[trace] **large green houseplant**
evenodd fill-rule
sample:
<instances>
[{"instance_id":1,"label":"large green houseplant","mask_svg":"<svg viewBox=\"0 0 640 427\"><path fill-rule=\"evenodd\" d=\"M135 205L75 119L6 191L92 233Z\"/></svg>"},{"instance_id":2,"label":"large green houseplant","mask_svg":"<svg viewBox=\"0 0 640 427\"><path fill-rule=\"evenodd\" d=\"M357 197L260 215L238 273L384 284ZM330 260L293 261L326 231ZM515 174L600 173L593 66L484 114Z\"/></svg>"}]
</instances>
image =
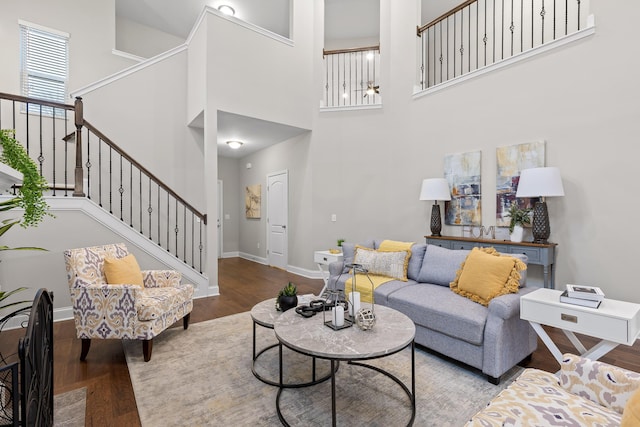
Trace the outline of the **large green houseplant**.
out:
<instances>
[{"instance_id":1,"label":"large green houseplant","mask_svg":"<svg viewBox=\"0 0 640 427\"><path fill-rule=\"evenodd\" d=\"M15 138L15 131L4 129L0 131L0 145L2 149L0 157L1 162L23 174L22 183L18 188L17 194L13 197L0 201L0 212L6 211L16 208L24 209L22 217L18 218L3 219L0 223L0 238L17 224L24 228L37 226L47 216L49 207L43 195L44 191L48 189L46 180L40 175L37 165L29 155L25 149ZM0 291L0 332L8 320L29 310L31 301L26 300L7 303L6 300L13 295L23 291L28 288L22 287L9 291ZM38 247L26 246L13 248L0 244L0 251L15 250L46 250Z\"/></svg>"}]
</instances>

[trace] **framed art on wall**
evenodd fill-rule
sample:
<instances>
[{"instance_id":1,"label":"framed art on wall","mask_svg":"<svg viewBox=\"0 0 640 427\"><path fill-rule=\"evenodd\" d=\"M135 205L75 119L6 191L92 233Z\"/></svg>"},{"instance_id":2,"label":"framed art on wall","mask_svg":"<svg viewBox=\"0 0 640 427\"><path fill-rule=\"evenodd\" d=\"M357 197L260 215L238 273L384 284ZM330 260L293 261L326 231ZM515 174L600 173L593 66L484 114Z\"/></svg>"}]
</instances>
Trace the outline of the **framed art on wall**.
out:
<instances>
[{"instance_id":1,"label":"framed art on wall","mask_svg":"<svg viewBox=\"0 0 640 427\"><path fill-rule=\"evenodd\" d=\"M481 225L482 221L481 208L481 151L454 154L445 156L444 161L444 176L448 183L451 190L451 201L445 202L445 224L450 225Z\"/></svg>"},{"instance_id":2,"label":"framed art on wall","mask_svg":"<svg viewBox=\"0 0 640 427\"><path fill-rule=\"evenodd\" d=\"M545 165L545 141L539 141L496 148L496 166L497 170L496 179L496 225L500 227L505 227L509 226L510 218L506 215L510 207L513 203L517 203L519 208L533 207L538 198L515 198L521 170L530 168L541 167Z\"/></svg>"},{"instance_id":3,"label":"framed art on wall","mask_svg":"<svg viewBox=\"0 0 640 427\"><path fill-rule=\"evenodd\" d=\"M247 219L259 219L261 216L261 184L254 184L246 187L245 194L245 211Z\"/></svg>"}]
</instances>

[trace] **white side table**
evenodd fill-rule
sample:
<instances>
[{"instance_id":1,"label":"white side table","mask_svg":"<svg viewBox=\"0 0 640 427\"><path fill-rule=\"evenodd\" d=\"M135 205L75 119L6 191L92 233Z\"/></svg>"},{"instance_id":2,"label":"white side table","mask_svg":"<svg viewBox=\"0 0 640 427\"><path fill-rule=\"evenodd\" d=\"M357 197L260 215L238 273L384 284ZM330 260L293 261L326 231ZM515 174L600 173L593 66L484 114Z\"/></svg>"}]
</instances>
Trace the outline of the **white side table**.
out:
<instances>
[{"instance_id":1,"label":"white side table","mask_svg":"<svg viewBox=\"0 0 640 427\"><path fill-rule=\"evenodd\" d=\"M324 286L322 290L319 295L323 295L326 290L328 284L329 274L328 269L328 265L333 262L343 261L343 254L341 253L333 254L327 250L322 251L314 251L314 261L317 265L321 273L324 282ZM327 269L323 268L326 267Z\"/></svg>"},{"instance_id":2,"label":"white side table","mask_svg":"<svg viewBox=\"0 0 640 427\"><path fill-rule=\"evenodd\" d=\"M561 329L582 356L595 360L605 355L619 344L632 345L640 334L640 304L609 299L605 299L597 309L559 302L561 290L541 288L520 298L520 319L527 320L558 362L562 362L562 354L541 325L551 326ZM588 351L573 333L578 333L601 339L602 340Z\"/></svg>"}]
</instances>

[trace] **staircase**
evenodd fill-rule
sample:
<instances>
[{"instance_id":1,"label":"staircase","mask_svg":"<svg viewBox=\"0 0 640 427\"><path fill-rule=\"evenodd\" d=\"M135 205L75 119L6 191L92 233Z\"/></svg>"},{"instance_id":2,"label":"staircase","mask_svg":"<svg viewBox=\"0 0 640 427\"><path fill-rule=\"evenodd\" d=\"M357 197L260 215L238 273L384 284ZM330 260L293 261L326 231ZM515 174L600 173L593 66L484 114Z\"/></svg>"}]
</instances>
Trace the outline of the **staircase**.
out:
<instances>
[{"instance_id":1,"label":"staircase","mask_svg":"<svg viewBox=\"0 0 640 427\"><path fill-rule=\"evenodd\" d=\"M16 136L39 166L41 175L49 182L48 202L53 209L79 209L162 263L181 272L197 289L206 290L209 282L203 273L206 256L205 239L207 216L200 212L84 118L82 99L76 98L74 105L49 102L0 92L0 129L15 129Z\"/></svg>"}]
</instances>

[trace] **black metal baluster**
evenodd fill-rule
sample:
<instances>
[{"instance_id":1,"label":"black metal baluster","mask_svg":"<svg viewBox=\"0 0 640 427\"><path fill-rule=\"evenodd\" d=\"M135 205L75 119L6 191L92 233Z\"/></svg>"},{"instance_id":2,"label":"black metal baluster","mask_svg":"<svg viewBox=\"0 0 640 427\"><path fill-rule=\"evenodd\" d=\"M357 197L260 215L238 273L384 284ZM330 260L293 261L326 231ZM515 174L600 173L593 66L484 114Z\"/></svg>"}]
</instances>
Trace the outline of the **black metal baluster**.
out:
<instances>
[{"instance_id":1,"label":"black metal baluster","mask_svg":"<svg viewBox=\"0 0 640 427\"><path fill-rule=\"evenodd\" d=\"M540 12L541 20L541 44L544 44L544 29L546 10L545 12L544 0L542 0L542 7Z\"/></svg>"},{"instance_id":2,"label":"black metal baluster","mask_svg":"<svg viewBox=\"0 0 640 427\"><path fill-rule=\"evenodd\" d=\"M521 27L520 35L521 47L520 52L523 52L524 48L524 34L523 36L524 28L524 7L523 0L521 0L520 17L520 29Z\"/></svg>"},{"instance_id":3,"label":"black metal baluster","mask_svg":"<svg viewBox=\"0 0 640 427\"><path fill-rule=\"evenodd\" d=\"M184 206L183 213L183 260L186 264L187 262L186 258L187 250L186 246L187 240L187 214L186 205L182 205Z\"/></svg>"},{"instance_id":4,"label":"black metal baluster","mask_svg":"<svg viewBox=\"0 0 640 427\"><path fill-rule=\"evenodd\" d=\"M422 89L426 88L425 87L425 79L427 83L426 85L428 88L429 74L429 64L427 63L425 68L425 55L428 59L429 45L429 28L426 31L426 36L423 35L421 42L422 47L421 52L421 71Z\"/></svg>"},{"instance_id":5,"label":"black metal baluster","mask_svg":"<svg viewBox=\"0 0 640 427\"><path fill-rule=\"evenodd\" d=\"M43 163L44 159L43 154L43 133L42 110L42 106L40 103L39 108L39 155L37 159L39 163L39 172L42 177L43 174Z\"/></svg>"},{"instance_id":6,"label":"black metal baluster","mask_svg":"<svg viewBox=\"0 0 640 427\"><path fill-rule=\"evenodd\" d=\"M56 129L55 125L56 121L55 119L56 115L56 109L57 108L53 107L52 131L52 151L53 163L52 170L53 174L52 181L53 188L52 195L56 197Z\"/></svg>"},{"instance_id":7,"label":"black metal baluster","mask_svg":"<svg viewBox=\"0 0 640 427\"><path fill-rule=\"evenodd\" d=\"M461 69L460 75L464 74L463 66L464 58L464 42L463 44L464 38L464 10L463 8L460 12L461 20L460 26L461 32L460 42L461 42L460 50L461 59L460 63Z\"/></svg>"},{"instance_id":8,"label":"black metal baluster","mask_svg":"<svg viewBox=\"0 0 640 427\"><path fill-rule=\"evenodd\" d=\"M510 26L511 38L511 56L515 55L514 54L514 47L513 49L514 41L514 31L515 27L514 22L514 0L511 0L511 22Z\"/></svg>"},{"instance_id":9,"label":"black metal baluster","mask_svg":"<svg viewBox=\"0 0 640 427\"><path fill-rule=\"evenodd\" d=\"M203 251L202 234L202 224L203 220L201 219L200 218L199 227L199 270L201 274L202 272L202 255Z\"/></svg>"},{"instance_id":10,"label":"black metal baluster","mask_svg":"<svg viewBox=\"0 0 640 427\"><path fill-rule=\"evenodd\" d=\"M535 47L534 46L534 3L532 0L531 5L531 48Z\"/></svg>"},{"instance_id":11,"label":"black metal baluster","mask_svg":"<svg viewBox=\"0 0 640 427\"><path fill-rule=\"evenodd\" d=\"M569 34L568 33L568 0L565 0L565 35Z\"/></svg>"},{"instance_id":12,"label":"black metal baluster","mask_svg":"<svg viewBox=\"0 0 640 427\"><path fill-rule=\"evenodd\" d=\"M504 0L502 0L501 5L501 59L504 59Z\"/></svg>"},{"instance_id":13,"label":"black metal baluster","mask_svg":"<svg viewBox=\"0 0 640 427\"><path fill-rule=\"evenodd\" d=\"M123 195L124 191L123 184L123 157L124 156L120 155L120 175L119 186L118 190L120 199L120 220L124 222L123 215Z\"/></svg>"},{"instance_id":14,"label":"black metal baluster","mask_svg":"<svg viewBox=\"0 0 640 427\"><path fill-rule=\"evenodd\" d=\"M468 9L468 46L467 44L468 48L467 47L468 53L468 72L472 71L471 70L471 7L469 4Z\"/></svg>"},{"instance_id":15,"label":"black metal baluster","mask_svg":"<svg viewBox=\"0 0 640 427\"><path fill-rule=\"evenodd\" d=\"M476 69L480 68L479 67L479 2L480 1L476 2L476 33L475 37L476 41Z\"/></svg>"},{"instance_id":16,"label":"black metal baluster","mask_svg":"<svg viewBox=\"0 0 640 427\"><path fill-rule=\"evenodd\" d=\"M580 14L581 10L581 0L577 0L578 11L577 12L577 30L579 31L581 28Z\"/></svg>"},{"instance_id":17,"label":"black metal baluster","mask_svg":"<svg viewBox=\"0 0 640 427\"><path fill-rule=\"evenodd\" d=\"M157 193L157 206L158 210L157 215L157 244L161 246L161 220L160 222L161 216L161 209L160 204L161 200L160 191L160 186L158 183L157 188L158 186ZM169 243L167 241L167 247Z\"/></svg>"},{"instance_id":18,"label":"black metal baluster","mask_svg":"<svg viewBox=\"0 0 640 427\"><path fill-rule=\"evenodd\" d=\"M169 213L170 211L170 196L168 192L167 193L167 247L167 251L169 251L170 233L170 217Z\"/></svg>"},{"instance_id":19,"label":"black metal baluster","mask_svg":"<svg viewBox=\"0 0 640 427\"><path fill-rule=\"evenodd\" d=\"M195 235L195 213L191 210L192 215L191 226L191 255L191 267L195 269L194 255L195 239L194 241Z\"/></svg>"},{"instance_id":20,"label":"black metal baluster","mask_svg":"<svg viewBox=\"0 0 640 427\"><path fill-rule=\"evenodd\" d=\"M456 34L457 36L456 27L456 19L455 15L456 14L452 15L453 21L453 78L457 77L456 76L456 56L455 52L456 46Z\"/></svg>"},{"instance_id":21,"label":"black metal baluster","mask_svg":"<svg viewBox=\"0 0 640 427\"><path fill-rule=\"evenodd\" d=\"M442 26L442 20L439 24L440 30L440 56L439 60L440 64L440 82L441 84L444 80L443 75L443 63L444 59L443 52L443 47Z\"/></svg>"},{"instance_id":22,"label":"black metal baluster","mask_svg":"<svg viewBox=\"0 0 640 427\"><path fill-rule=\"evenodd\" d=\"M149 178L149 194L148 201L149 205L147 210L149 215L149 239L152 240L151 232L152 228L152 214L153 210L152 205L151 189L152 181L150 176Z\"/></svg>"},{"instance_id":23,"label":"black metal baluster","mask_svg":"<svg viewBox=\"0 0 640 427\"><path fill-rule=\"evenodd\" d=\"M330 106L329 99L329 59L327 56L323 55L324 57L325 67L325 71L326 77L325 82L326 102L325 100L326 106Z\"/></svg>"},{"instance_id":24,"label":"black metal baluster","mask_svg":"<svg viewBox=\"0 0 640 427\"><path fill-rule=\"evenodd\" d=\"M87 151L87 159L86 163L87 171L87 195L88 199L91 199L91 195L90 186L91 183L90 174L91 167L92 165L90 161L90 143L89 139L90 137L90 133L87 129L87 143L86 141L87 148L86 153ZM98 169L100 172L100 167ZM99 166L101 166L100 163ZM102 206L101 203L100 206Z\"/></svg>"},{"instance_id":25,"label":"black metal baluster","mask_svg":"<svg viewBox=\"0 0 640 427\"><path fill-rule=\"evenodd\" d=\"M179 231L178 224L178 202L176 198L175 209L175 254L174 254L178 259L178 235Z\"/></svg>"},{"instance_id":26,"label":"black metal baluster","mask_svg":"<svg viewBox=\"0 0 640 427\"><path fill-rule=\"evenodd\" d=\"M68 147L69 143L65 139L64 150L64 189L65 187L64 194L66 198L68 195ZM68 112L65 108L64 112L65 120L64 118L65 124L65 133L64 131L65 136L68 135Z\"/></svg>"},{"instance_id":27,"label":"black metal baluster","mask_svg":"<svg viewBox=\"0 0 640 427\"><path fill-rule=\"evenodd\" d=\"M109 146L109 211L112 215L113 214L112 203L112 148L113 147Z\"/></svg>"},{"instance_id":28,"label":"black metal baluster","mask_svg":"<svg viewBox=\"0 0 640 427\"><path fill-rule=\"evenodd\" d=\"M495 1L497 0L493 0L492 5L493 12L492 17L492 21L493 29L492 33L493 37L492 40L493 54L492 63L495 63L496 58L495 53L496 55L496 31L495 24L496 18Z\"/></svg>"},{"instance_id":29,"label":"black metal baluster","mask_svg":"<svg viewBox=\"0 0 640 427\"><path fill-rule=\"evenodd\" d=\"M16 111L15 105L15 101L12 101L12 129L16 129L16 118L15 109ZM28 110L28 103L26 104L27 112L26 116L27 124L27 152L29 152L29 130L28 121L29 117Z\"/></svg>"},{"instance_id":30,"label":"black metal baluster","mask_svg":"<svg viewBox=\"0 0 640 427\"><path fill-rule=\"evenodd\" d=\"M553 40L557 39L556 38L556 13L557 15L556 6L556 0L554 0L553 3Z\"/></svg>"},{"instance_id":31,"label":"black metal baluster","mask_svg":"<svg viewBox=\"0 0 640 427\"><path fill-rule=\"evenodd\" d=\"M130 214L129 219L130 225L133 229L133 166L132 162L129 162L130 168L130 182L129 186L130 202L129 200L130 206Z\"/></svg>"},{"instance_id":32,"label":"black metal baluster","mask_svg":"<svg viewBox=\"0 0 640 427\"><path fill-rule=\"evenodd\" d=\"M102 169L102 140L98 138L98 151L99 149L98 158L99 156L98 164L98 168L99 174L98 172L99 199L99 204L101 207L103 206L102 201L102 174L103 176Z\"/></svg>"},{"instance_id":33,"label":"black metal baluster","mask_svg":"<svg viewBox=\"0 0 640 427\"><path fill-rule=\"evenodd\" d=\"M484 15L484 34L483 38L484 48L484 64L482 65L486 66L487 64L487 40L488 42L487 33L487 0L485 0Z\"/></svg>"},{"instance_id":34,"label":"black metal baluster","mask_svg":"<svg viewBox=\"0 0 640 427\"><path fill-rule=\"evenodd\" d=\"M446 18L447 25L446 34L447 38L446 43L446 77L445 81L450 79L449 78L449 63L448 59L449 47L449 17Z\"/></svg>"},{"instance_id":35,"label":"black metal baluster","mask_svg":"<svg viewBox=\"0 0 640 427\"><path fill-rule=\"evenodd\" d=\"M142 195L143 191L142 178L142 171L143 170L139 169L139 195L140 193L139 200L139 215L140 233L143 234L143 199Z\"/></svg>"}]
</instances>

